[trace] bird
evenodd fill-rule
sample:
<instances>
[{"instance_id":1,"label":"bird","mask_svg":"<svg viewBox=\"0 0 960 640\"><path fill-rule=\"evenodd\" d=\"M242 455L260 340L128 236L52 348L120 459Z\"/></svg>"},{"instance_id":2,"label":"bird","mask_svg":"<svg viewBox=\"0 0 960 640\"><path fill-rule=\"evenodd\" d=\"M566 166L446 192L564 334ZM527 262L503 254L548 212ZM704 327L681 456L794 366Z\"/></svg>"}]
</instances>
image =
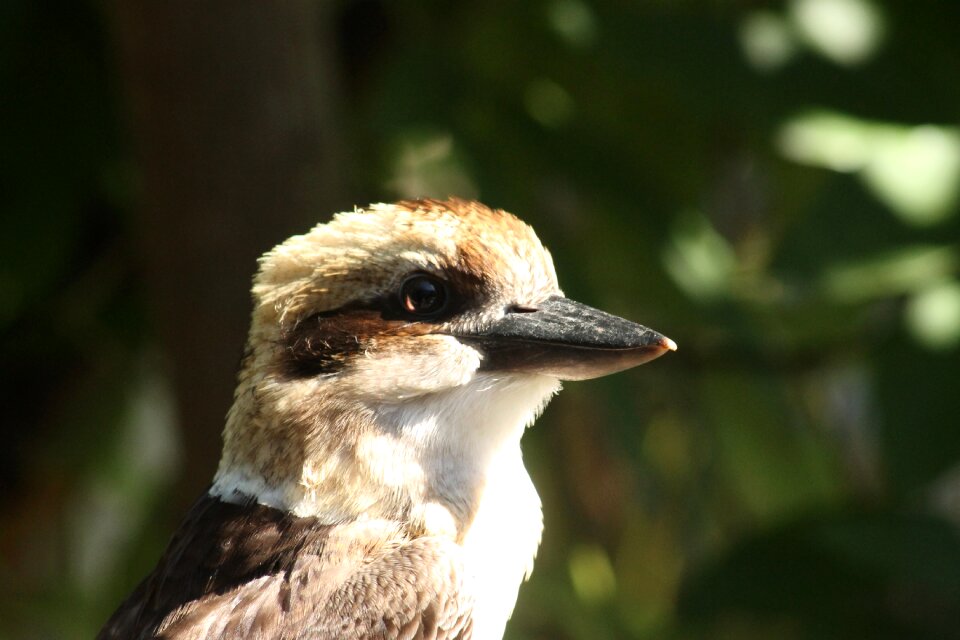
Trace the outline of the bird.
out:
<instances>
[{"instance_id":1,"label":"bird","mask_svg":"<svg viewBox=\"0 0 960 640\"><path fill-rule=\"evenodd\" d=\"M678 347L673 341L652 329L566 298L559 287L552 258L531 227L512 214L474 201L453 198L408 200L356 208L289 239L261 256L252 287L253 312L233 402L224 425L222 455L211 485L185 517L156 566L107 621L98 639L450 639L501 639L522 582L530 575L543 528L542 505L523 463L519 440L564 381L594 378L642 364Z\"/></svg>"}]
</instances>

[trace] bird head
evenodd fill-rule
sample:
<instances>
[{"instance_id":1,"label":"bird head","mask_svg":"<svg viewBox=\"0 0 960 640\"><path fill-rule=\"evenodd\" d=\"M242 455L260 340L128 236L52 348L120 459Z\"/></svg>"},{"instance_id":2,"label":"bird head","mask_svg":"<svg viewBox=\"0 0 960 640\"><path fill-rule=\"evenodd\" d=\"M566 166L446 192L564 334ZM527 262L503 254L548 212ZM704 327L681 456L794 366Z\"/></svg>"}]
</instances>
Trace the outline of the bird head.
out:
<instances>
[{"instance_id":1,"label":"bird head","mask_svg":"<svg viewBox=\"0 0 960 640\"><path fill-rule=\"evenodd\" d=\"M253 286L254 307L250 335L234 403L224 434L224 452L214 487L222 494L252 495L263 503L336 521L370 513L399 518L419 502L441 494L455 511L469 512L469 486L503 447L515 443L563 381L591 378L644 363L676 347L673 342L653 330L567 299L559 288L551 257L530 227L512 215L471 201L408 201L344 213L302 235L292 237L263 256Z\"/></svg>"}]
</instances>

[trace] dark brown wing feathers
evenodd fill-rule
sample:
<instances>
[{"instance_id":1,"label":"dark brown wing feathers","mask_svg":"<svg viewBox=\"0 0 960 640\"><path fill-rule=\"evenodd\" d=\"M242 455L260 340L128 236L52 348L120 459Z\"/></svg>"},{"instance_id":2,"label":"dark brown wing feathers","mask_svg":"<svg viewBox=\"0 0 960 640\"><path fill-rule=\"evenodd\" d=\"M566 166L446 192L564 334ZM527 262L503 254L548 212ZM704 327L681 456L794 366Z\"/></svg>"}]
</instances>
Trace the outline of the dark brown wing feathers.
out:
<instances>
[{"instance_id":1,"label":"dark brown wing feathers","mask_svg":"<svg viewBox=\"0 0 960 640\"><path fill-rule=\"evenodd\" d=\"M453 543L430 537L345 545L336 525L320 525L315 518L302 518L256 504L236 505L206 495L195 504L170 543L157 568L134 591L103 627L97 640L167 638L171 640L257 638L264 640L399 638L465 639L470 637L470 603L461 587L458 549Z\"/></svg>"}]
</instances>

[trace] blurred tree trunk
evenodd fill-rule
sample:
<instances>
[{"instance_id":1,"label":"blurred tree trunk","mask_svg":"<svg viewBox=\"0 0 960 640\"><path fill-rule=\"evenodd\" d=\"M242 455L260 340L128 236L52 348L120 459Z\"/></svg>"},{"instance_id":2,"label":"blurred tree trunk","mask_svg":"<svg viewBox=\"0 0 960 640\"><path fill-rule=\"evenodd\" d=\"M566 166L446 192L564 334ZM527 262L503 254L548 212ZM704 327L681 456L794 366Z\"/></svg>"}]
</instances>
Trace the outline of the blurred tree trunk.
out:
<instances>
[{"instance_id":1,"label":"blurred tree trunk","mask_svg":"<svg viewBox=\"0 0 960 640\"><path fill-rule=\"evenodd\" d=\"M338 168L344 165L336 120L338 91L333 62L331 21L320 3L304 0L275 3L247 0L216 2L123 0L113 3L112 14L141 176L142 250L155 326L171 361L184 453L181 481L169 509L176 519L209 482L219 457L221 428L230 403L250 311L249 286L259 253L346 205Z\"/></svg>"}]
</instances>

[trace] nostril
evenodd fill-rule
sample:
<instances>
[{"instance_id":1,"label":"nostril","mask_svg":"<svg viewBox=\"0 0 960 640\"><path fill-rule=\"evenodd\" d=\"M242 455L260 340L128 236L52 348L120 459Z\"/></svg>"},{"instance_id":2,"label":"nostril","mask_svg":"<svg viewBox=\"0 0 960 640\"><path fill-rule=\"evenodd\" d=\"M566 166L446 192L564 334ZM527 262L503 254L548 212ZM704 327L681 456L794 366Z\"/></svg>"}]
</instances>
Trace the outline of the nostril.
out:
<instances>
[{"instance_id":1,"label":"nostril","mask_svg":"<svg viewBox=\"0 0 960 640\"><path fill-rule=\"evenodd\" d=\"M532 313L538 311L538 308L533 306L520 304L512 304L507 307L506 312L509 313Z\"/></svg>"}]
</instances>

